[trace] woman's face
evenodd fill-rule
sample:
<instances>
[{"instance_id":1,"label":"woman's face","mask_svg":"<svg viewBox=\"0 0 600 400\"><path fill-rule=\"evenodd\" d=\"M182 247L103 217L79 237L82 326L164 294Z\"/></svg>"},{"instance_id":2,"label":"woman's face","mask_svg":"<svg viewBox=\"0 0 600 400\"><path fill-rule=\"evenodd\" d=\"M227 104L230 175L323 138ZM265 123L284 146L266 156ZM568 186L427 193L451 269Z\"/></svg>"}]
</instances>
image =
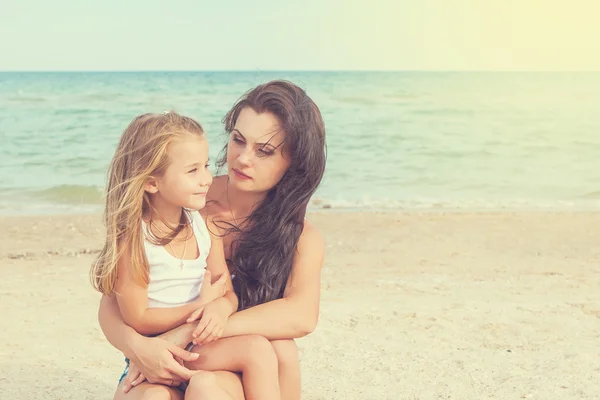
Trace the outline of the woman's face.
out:
<instances>
[{"instance_id":1,"label":"woman's face","mask_svg":"<svg viewBox=\"0 0 600 400\"><path fill-rule=\"evenodd\" d=\"M283 142L286 136L285 132L280 130L279 122L275 116L268 112L258 114L251 107L246 107L240 112L234 128L230 134L227 150L228 175L231 183L237 190L259 193L266 192L273 188L283 177L290 164L288 155L283 153Z\"/></svg>"}]
</instances>

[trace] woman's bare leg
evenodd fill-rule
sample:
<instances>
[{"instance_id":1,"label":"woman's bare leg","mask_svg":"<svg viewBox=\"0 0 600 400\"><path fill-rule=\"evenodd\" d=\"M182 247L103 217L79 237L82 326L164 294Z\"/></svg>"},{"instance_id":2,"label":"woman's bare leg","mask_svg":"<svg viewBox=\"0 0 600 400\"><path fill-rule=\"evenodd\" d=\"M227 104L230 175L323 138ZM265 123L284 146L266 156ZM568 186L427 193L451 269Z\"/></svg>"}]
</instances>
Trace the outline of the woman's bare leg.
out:
<instances>
[{"instance_id":1,"label":"woman's bare leg","mask_svg":"<svg viewBox=\"0 0 600 400\"><path fill-rule=\"evenodd\" d=\"M301 373L300 368L298 347L293 339L287 340L274 340L270 342L275 351L278 361L279 382L280 386L282 400L301 400Z\"/></svg>"},{"instance_id":2,"label":"woman's bare leg","mask_svg":"<svg viewBox=\"0 0 600 400\"><path fill-rule=\"evenodd\" d=\"M212 372L206 371L195 375L189 382L185 395L185 400L245 400L241 377L237 374L227 371L218 371Z\"/></svg>"},{"instance_id":3,"label":"woman's bare leg","mask_svg":"<svg viewBox=\"0 0 600 400\"><path fill-rule=\"evenodd\" d=\"M144 382L134 387L127 393L124 392L122 387L123 383L122 381L118 386L113 400L183 400L185 395L178 389L158 384L153 384L146 382Z\"/></svg>"}]
</instances>

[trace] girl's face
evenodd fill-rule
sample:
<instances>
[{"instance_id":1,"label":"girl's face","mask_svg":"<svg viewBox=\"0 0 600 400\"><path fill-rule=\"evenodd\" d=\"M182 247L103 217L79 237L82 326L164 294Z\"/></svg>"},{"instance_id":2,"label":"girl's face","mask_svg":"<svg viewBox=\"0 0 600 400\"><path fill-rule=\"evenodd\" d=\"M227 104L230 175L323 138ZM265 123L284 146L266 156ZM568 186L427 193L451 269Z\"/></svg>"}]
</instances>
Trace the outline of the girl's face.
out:
<instances>
[{"instance_id":1,"label":"girl's face","mask_svg":"<svg viewBox=\"0 0 600 400\"><path fill-rule=\"evenodd\" d=\"M227 163L230 182L237 190L259 193L267 192L275 186L282 178L289 167L290 163L288 155L283 153L283 143L286 137L286 133L280 130L279 122L275 116L268 112L258 114L251 107L246 107L240 112L234 128L230 134L227 150Z\"/></svg>"},{"instance_id":2,"label":"girl's face","mask_svg":"<svg viewBox=\"0 0 600 400\"><path fill-rule=\"evenodd\" d=\"M169 146L167 151L170 162L163 175L155 178L155 195L160 196L161 200L171 205L196 210L203 208L206 202L206 195L209 187L212 182L212 175L208 168L208 143L204 136L189 134L172 142Z\"/></svg>"}]
</instances>

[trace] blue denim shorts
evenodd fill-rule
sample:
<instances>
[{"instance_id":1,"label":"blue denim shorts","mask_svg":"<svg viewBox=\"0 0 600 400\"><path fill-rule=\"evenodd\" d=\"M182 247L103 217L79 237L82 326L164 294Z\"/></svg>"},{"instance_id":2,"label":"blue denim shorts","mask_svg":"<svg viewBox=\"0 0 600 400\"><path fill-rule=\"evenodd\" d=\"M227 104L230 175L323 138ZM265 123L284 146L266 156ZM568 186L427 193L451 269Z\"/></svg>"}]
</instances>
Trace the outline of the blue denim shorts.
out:
<instances>
[{"instance_id":1,"label":"blue denim shorts","mask_svg":"<svg viewBox=\"0 0 600 400\"><path fill-rule=\"evenodd\" d=\"M119 385L127 375L129 371L129 359L127 358L125 358L126 366L118 382Z\"/></svg>"}]
</instances>

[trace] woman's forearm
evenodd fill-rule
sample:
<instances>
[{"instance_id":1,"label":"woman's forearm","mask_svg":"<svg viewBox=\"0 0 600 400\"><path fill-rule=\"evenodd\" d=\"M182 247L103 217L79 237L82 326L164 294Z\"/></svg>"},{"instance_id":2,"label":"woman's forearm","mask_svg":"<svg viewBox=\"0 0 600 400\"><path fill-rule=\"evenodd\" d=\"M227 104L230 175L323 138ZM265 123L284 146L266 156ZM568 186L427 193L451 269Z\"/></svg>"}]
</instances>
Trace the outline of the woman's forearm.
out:
<instances>
[{"instance_id":1,"label":"woman's forearm","mask_svg":"<svg viewBox=\"0 0 600 400\"><path fill-rule=\"evenodd\" d=\"M193 338L193 332L196 327L198 323L197 321L190 323L186 323L180 326L162 334L157 336L164 339L182 348L186 348L188 344L192 342Z\"/></svg>"},{"instance_id":2,"label":"woman's forearm","mask_svg":"<svg viewBox=\"0 0 600 400\"><path fill-rule=\"evenodd\" d=\"M310 333L315 329L318 317L317 315L310 315L302 305L291 299L282 298L252 307L248 309L232 314L229 318L223 336L226 337L248 334L255 334L263 336L270 340L299 338L305 336Z\"/></svg>"},{"instance_id":3,"label":"woman's forearm","mask_svg":"<svg viewBox=\"0 0 600 400\"><path fill-rule=\"evenodd\" d=\"M125 354L125 356L131 358L132 354L131 344L137 337L141 336L134 329L130 327L124 322L119 310L116 298L103 295L101 299L98 314L98 318L100 326L107 340L116 348Z\"/></svg>"},{"instance_id":4,"label":"woman's forearm","mask_svg":"<svg viewBox=\"0 0 600 400\"><path fill-rule=\"evenodd\" d=\"M125 323L120 312L117 301L114 297L102 296L99 309L98 316L99 322L102 330L109 343L122 352L127 358L132 358L134 351L133 347L135 340L143 337L132 328ZM193 339L193 332L199 322L196 321L191 323L185 323L160 335L160 337L184 349Z\"/></svg>"},{"instance_id":5,"label":"woman's forearm","mask_svg":"<svg viewBox=\"0 0 600 400\"><path fill-rule=\"evenodd\" d=\"M256 334L261 335L271 340L299 338L305 336L313 331L317 322L317 316L308 315L305 308L298 303L290 299L283 298L252 307L248 309L232 314L229 318L225 328L224 337L236 336L248 334ZM132 358L134 354L132 347L136 340L142 337L132 328L127 325L122 318L116 301L113 297L103 296L100 302L100 306L98 315L101 328L108 341L116 348L124 353L126 357ZM184 347L193 340L192 334L198 322L184 324L160 336L180 347Z\"/></svg>"},{"instance_id":6,"label":"woman's forearm","mask_svg":"<svg viewBox=\"0 0 600 400\"><path fill-rule=\"evenodd\" d=\"M318 320L320 296L320 279L324 256L324 241L319 232L306 222L298 244L291 273L286 284L283 298L264 303L233 314L229 318L224 331L224 336L234 336L246 334L258 334L271 340L280 339L291 339L305 336L314 330Z\"/></svg>"}]
</instances>

